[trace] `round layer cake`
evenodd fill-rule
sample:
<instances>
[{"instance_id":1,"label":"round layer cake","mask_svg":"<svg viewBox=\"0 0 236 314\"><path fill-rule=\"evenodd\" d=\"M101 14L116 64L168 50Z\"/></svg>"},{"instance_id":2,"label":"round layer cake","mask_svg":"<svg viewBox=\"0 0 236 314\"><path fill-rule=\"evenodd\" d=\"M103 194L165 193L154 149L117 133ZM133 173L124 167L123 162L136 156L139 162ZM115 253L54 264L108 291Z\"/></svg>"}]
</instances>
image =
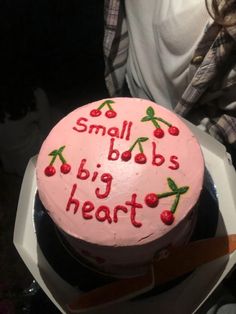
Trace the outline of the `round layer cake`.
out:
<instances>
[{"instance_id":1,"label":"round layer cake","mask_svg":"<svg viewBox=\"0 0 236 314\"><path fill-rule=\"evenodd\" d=\"M43 144L38 157L36 170L38 191L41 201L68 244L79 257L91 267L114 276L125 276L136 275L142 272L156 254L166 247L182 245L188 241L194 228L197 212L197 203L203 186L204 162L200 146L195 136L182 120L172 112L148 100L129 98L112 98L97 101L76 109L64 118L53 128Z\"/></svg>"}]
</instances>

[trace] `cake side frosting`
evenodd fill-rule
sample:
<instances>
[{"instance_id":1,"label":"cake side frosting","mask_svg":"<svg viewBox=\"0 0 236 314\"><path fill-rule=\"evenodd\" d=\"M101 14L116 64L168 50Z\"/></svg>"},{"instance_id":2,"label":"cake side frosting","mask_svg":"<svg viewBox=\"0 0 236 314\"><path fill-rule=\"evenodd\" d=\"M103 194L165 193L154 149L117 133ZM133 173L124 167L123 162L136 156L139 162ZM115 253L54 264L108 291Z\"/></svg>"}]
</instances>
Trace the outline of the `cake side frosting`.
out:
<instances>
[{"instance_id":1,"label":"cake side frosting","mask_svg":"<svg viewBox=\"0 0 236 314\"><path fill-rule=\"evenodd\" d=\"M190 221L188 217L198 200L202 188L204 169L204 162L201 150L196 138L178 116L151 101L131 98L115 98L101 100L76 109L59 122L52 130L42 146L37 160L37 182L40 199L57 226L66 234L82 245L93 244L95 250L100 246L114 248L121 247L139 247L153 243L164 237L168 238L168 234L172 234L172 242L187 235L186 227L179 228L178 235L173 231L184 221Z\"/></svg>"}]
</instances>

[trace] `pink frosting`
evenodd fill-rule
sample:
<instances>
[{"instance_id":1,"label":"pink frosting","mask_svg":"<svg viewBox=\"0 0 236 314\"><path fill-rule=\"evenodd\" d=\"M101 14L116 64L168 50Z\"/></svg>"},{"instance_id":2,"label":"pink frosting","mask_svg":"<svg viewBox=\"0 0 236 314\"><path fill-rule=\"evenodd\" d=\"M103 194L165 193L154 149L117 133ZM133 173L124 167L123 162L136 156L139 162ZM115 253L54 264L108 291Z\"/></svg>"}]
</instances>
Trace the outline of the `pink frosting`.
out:
<instances>
[{"instance_id":1,"label":"pink frosting","mask_svg":"<svg viewBox=\"0 0 236 314\"><path fill-rule=\"evenodd\" d=\"M131 98L114 98L106 103L106 99L94 102L73 111L58 123L52 130L43 144L38 157L37 166L37 180L39 195L41 200L54 222L65 234L74 247L82 254L89 248L89 255L99 255L106 263L131 264L138 258L146 262L154 252L164 245L172 244L176 242L183 242L191 231L194 219L189 218L192 211L198 200L203 185L204 163L203 156L199 145L194 135L178 116L151 101ZM146 204L145 199L148 194L153 193L159 196L172 191L170 186L171 182L176 184L177 188L186 189L185 193L181 194L174 215L174 222L168 225L161 220L160 215L165 210L171 210L176 199L176 194L160 198L157 206L151 207ZM113 258L108 250L106 255L106 248L135 248L133 258L126 253L118 256L114 253ZM52 165L56 173L50 176L45 173L45 169L52 160L54 154L55 159ZM122 153L130 149L135 142L130 160L121 160ZM146 160L143 164L135 162L135 155L141 152L145 154ZM164 132L164 136L159 138L154 135L154 131L157 127L156 121ZM142 259L143 252L141 248L152 247ZM61 172L61 166L64 162L67 166L66 173ZM61 156L57 153L61 147ZM169 134L170 128L174 134ZM96 111L100 107L100 112Z\"/></svg>"}]
</instances>

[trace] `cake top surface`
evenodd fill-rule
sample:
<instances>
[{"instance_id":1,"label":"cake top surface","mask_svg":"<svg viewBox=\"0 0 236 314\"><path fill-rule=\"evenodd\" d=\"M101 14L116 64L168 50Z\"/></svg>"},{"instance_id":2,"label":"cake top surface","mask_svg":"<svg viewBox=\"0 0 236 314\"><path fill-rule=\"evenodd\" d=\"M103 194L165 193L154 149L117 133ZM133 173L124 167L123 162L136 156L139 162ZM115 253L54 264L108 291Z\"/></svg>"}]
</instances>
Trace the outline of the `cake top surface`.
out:
<instances>
[{"instance_id":1,"label":"cake top surface","mask_svg":"<svg viewBox=\"0 0 236 314\"><path fill-rule=\"evenodd\" d=\"M64 118L53 128L43 144L38 156L36 170L38 191L42 203L57 226L70 235L88 242L104 245L122 246L143 244L161 237L167 233L185 218L197 202L202 188L204 171L204 161L200 146L194 135L178 116L166 109L148 100L132 98L111 98L94 102L74 110Z\"/></svg>"}]
</instances>

